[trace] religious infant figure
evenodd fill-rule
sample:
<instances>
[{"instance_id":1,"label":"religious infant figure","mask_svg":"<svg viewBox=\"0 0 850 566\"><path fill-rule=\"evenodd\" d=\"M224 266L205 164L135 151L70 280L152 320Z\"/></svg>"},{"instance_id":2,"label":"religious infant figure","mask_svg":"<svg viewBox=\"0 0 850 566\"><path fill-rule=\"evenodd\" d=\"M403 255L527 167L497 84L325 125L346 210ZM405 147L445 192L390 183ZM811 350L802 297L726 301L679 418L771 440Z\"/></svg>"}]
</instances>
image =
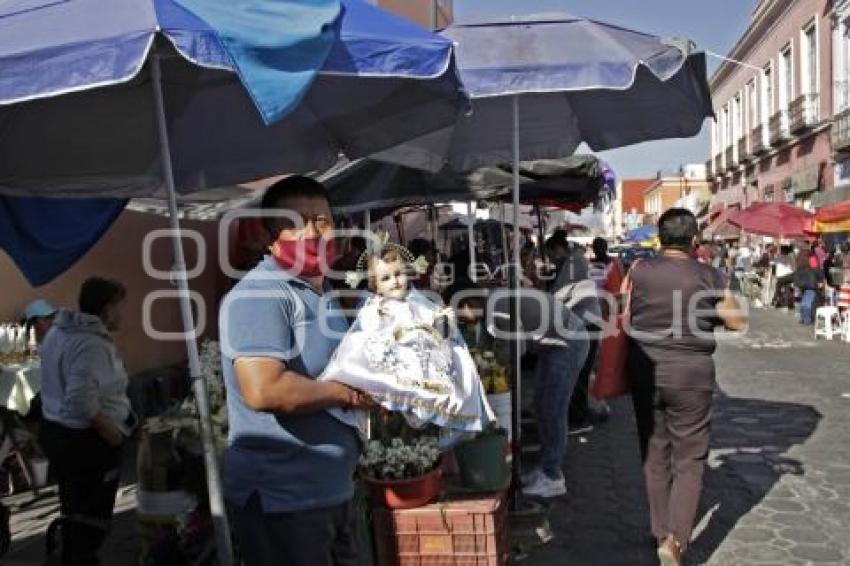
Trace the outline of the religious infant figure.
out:
<instances>
[{"instance_id":1,"label":"religious infant figure","mask_svg":"<svg viewBox=\"0 0 850 566\"><path fill-rule=\"evenodd\" d=\"M402 246L382 241L379 249L365 252L358 262L358 272L348 274L347 281L355 287L365 274L371 292L320 378L338 381L362 391L387 410L401 412L410 425L418 429L428 423L461 432L476 432L493 419L473 360L455 324L452 312L409 285L408 274L410 270L425 271L424 258L416 259ZM363 416L345 410L332 410L333 415L365 432Z\"/></svg>"}]
</instances>

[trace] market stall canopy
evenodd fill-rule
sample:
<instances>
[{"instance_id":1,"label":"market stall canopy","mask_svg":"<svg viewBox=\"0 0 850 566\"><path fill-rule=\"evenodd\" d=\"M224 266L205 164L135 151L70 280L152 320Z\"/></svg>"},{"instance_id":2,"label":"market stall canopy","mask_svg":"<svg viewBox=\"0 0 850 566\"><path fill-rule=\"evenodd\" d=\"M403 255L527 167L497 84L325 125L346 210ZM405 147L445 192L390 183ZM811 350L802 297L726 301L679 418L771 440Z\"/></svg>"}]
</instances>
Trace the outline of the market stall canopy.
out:
<instances>
[{"instance_id":1,"label":"market stall canopy","mask_svg":"<svg viewBox=\"0 0 850 566\"><path fill-rule=\"evenodd\" d=\"M439 172L447 163L453 170L466 171L514 160L513 147L514 124L511 118L515 101L518 105L519 159L528 160L559 157L572 154L582 141L597 151L658 139L696 136L706 118L713 115L704 54L695 52L688 41L665 41L661 38L612 25L565 14L516 18L509 21L461 22L448 27L440 33L457 44L458 65L465 85L473 99L473 113L462 117L451 127L378 154L376 158Z\"/></svg>"},{"instance_id":2,"label":"market stall canopy","mask_svg":"<svg viewBox=\"0 0 850 566\"><path fill-rule=\"evenodd\" d=\"M338 213L346 213L372 209L454 201L486 200L499 198L509 199L512 188L512 168L508 166L483 167L467 173L459 173L446 166L436 174L419 169L372 160L360 160L324 178L334 211ZM521 162L519 170L522 200L524 204L540 204L556 206L574 205L580 208L597 201L604 183L604 177L598 159L589 155L578 155L559 159Z\"/></svg>"},{"instance_id":3,"label":"market stall canopy","mask_svg":"<svg viewBox=\"0 0 850 566\"><path fill-rule=\"evenodd\" d=\"M742 231L753 234L781 238L805 238L811 230L814 215L804 209L783 203L754 203L747 208L730 217L728 221L732 224L740 227Z\"/></svg>"},{"instance_id":4,"label":"market stall canopy","mask_svg":"<svg viewBox=\"0 0 850 566\"><path fill-rule=\"evenodd\" d=\"M733 208L726 208L719 211L703 231L703 238L709 240L723 240L736 239L740 238L741 233L741 229L737 226L730 223L729 219L740 211Z\"/></svg>"},{"instance_id":5,"label":"market stall canopy","mask_svg":"<svg viewBox=\"0 0 850 566\"><path fill-rule=\"evenodd\" d=\"M817 233L827 233L850 232L850 200L839 203L825 206L817 210L814 219L813 231Z\"/></svg>"},{"instance_id":6,"label":"market stall canopy","mask_svg":"<svg viewBox=\"0 0 850 566\"><path fill-rule=\"evenodd\" d=\"M269 67L288 59L304 66L290 74L315 74L290 109L289 91L280 93L281 103L291 110L282 119L267 127L256 103L256 93L243 84L244 66L234 57L233 30L241 23L248 38L257 24L292 38L303 14L329 2L254 0L270 8L261 24L249 19L250 12L233 10L227 29L215 28L173 0L82 0L51 2L37 0L0 4L0 194L23 196L150 197L164 188L151 74L153 57L160 59L165 110L176 188L181 192L225 186L283 173L322 170L335 163L340 153L355 159L452 124L469 105L455 70L452 42L360 0L343 0L321 67L313 69L316 58L303 53L323 44L309 40L279 44L263 35L257 48ZM311 15L305 33L325 34Z\"/></svg>"}]
</instances>

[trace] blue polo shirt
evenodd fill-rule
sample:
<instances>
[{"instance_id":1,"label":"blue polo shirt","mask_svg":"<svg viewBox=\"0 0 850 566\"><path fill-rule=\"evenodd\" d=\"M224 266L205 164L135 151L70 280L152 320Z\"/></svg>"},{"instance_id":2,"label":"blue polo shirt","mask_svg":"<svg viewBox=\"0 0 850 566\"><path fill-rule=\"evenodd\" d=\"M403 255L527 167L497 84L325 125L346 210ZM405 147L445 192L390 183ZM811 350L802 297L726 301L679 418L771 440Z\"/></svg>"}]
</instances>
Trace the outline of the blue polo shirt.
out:
<instances>
[{"instance_id":1,"label":"blue polo shirt","mask_svg":"<svg viewBox=\"0 0 850 566\"><path fill-rule=\"evenodd\" d=\"M224 461L223 480L225 495L232 503L243 506L253 493L258 493L265 513L293 512L337 505L350 499L353 493L352 478L360 451L360 444L354 429L343 424L324 411L294 416L254 411L244 401L233 368L233 360L239 357L269 357L283 360L290 369L313 378L322 372L347 329L347 322L337 302L326 298L306 283L280 268L274 260L268 256L230 291L223 301L219 317L223 369L229 416L229 439Z\"/></svg>"}]
</instances>

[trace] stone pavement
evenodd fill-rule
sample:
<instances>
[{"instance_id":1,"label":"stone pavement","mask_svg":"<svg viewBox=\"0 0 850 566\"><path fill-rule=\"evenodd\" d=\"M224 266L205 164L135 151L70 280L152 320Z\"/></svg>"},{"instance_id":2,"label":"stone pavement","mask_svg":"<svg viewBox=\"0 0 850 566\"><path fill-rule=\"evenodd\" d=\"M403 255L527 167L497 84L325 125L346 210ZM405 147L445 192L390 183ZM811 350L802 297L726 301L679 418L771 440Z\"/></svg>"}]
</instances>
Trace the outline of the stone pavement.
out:
<instances>
[{"instance_id":1,"label":"stone pavement","mask_svg":"<svg viewBox=\"0 0 850 566\"><path fill-rule=\"evenodd\" d=\"M791 315L774 310L753 312L753 324L746 336L722 343L716 358L722 394L717 396L711 451L700 518L688 564L739 565L850 564L850 413L850 344L814 342L810 329L800 327ZM649 527L631 406L627 400L614 401L612 419L581 438L572 440L566 468L569 495L552 501L550 516L556 538L520 563L535 566L640 566L657 564ZM32 503L32 494L24 494L3 500L13 511L13 546L2 565L31 566L43 563L44 531L57 510L56 497L49 495ZM120 493L116 523L104 551L104 566L130 565L139 546L134 512L134 488L128 484Z\"/></svg>"},{"instance_id":2,"label":"stone pavement","mask_svg":"<svg viewBox=\"0 0 850 566\"><path fill-rule=\"evenodd\" d=\"M792 315L777 310L752 312L752 326L746 336L722 342L716 357L721 393L716 397L711 448L699 521L686 564L745 565L850 564L850 379L850 344L839 342L814 342L810 328L800 327ZM572 440L565 470L569 495L553 501L549 515L557 538L528 557L522 562L536 566L657 565L649 528L647 504L639 467L639 457L630 402L623 399L612 402L612 419L581 438Z\"/></svg>"}]
</instances>

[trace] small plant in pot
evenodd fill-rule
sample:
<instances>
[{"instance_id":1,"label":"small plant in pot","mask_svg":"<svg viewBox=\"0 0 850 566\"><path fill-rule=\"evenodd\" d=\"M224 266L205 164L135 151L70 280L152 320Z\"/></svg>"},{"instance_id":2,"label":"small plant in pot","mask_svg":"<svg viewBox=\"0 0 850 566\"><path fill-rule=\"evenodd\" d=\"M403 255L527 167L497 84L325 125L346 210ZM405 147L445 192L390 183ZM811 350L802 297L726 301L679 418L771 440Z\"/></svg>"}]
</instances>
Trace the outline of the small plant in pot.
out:
<instances>
[{"instance_id":1,"label":"small plant in pot","mask_svg":"<svg viewBox=\"0 0 850 566\"><path fill-rule=\"evenodd\" d=\"M391 431L393 427L385 426L379 430L375 438L369 442L360 458L361 477L371 493L373 504L377 504L393 509L400 509L418 507L434 501L439 495L442 485L440 463L442 453L435 436L427 436L407 427L397 432Z\"/></svg>"}]
</instances>

